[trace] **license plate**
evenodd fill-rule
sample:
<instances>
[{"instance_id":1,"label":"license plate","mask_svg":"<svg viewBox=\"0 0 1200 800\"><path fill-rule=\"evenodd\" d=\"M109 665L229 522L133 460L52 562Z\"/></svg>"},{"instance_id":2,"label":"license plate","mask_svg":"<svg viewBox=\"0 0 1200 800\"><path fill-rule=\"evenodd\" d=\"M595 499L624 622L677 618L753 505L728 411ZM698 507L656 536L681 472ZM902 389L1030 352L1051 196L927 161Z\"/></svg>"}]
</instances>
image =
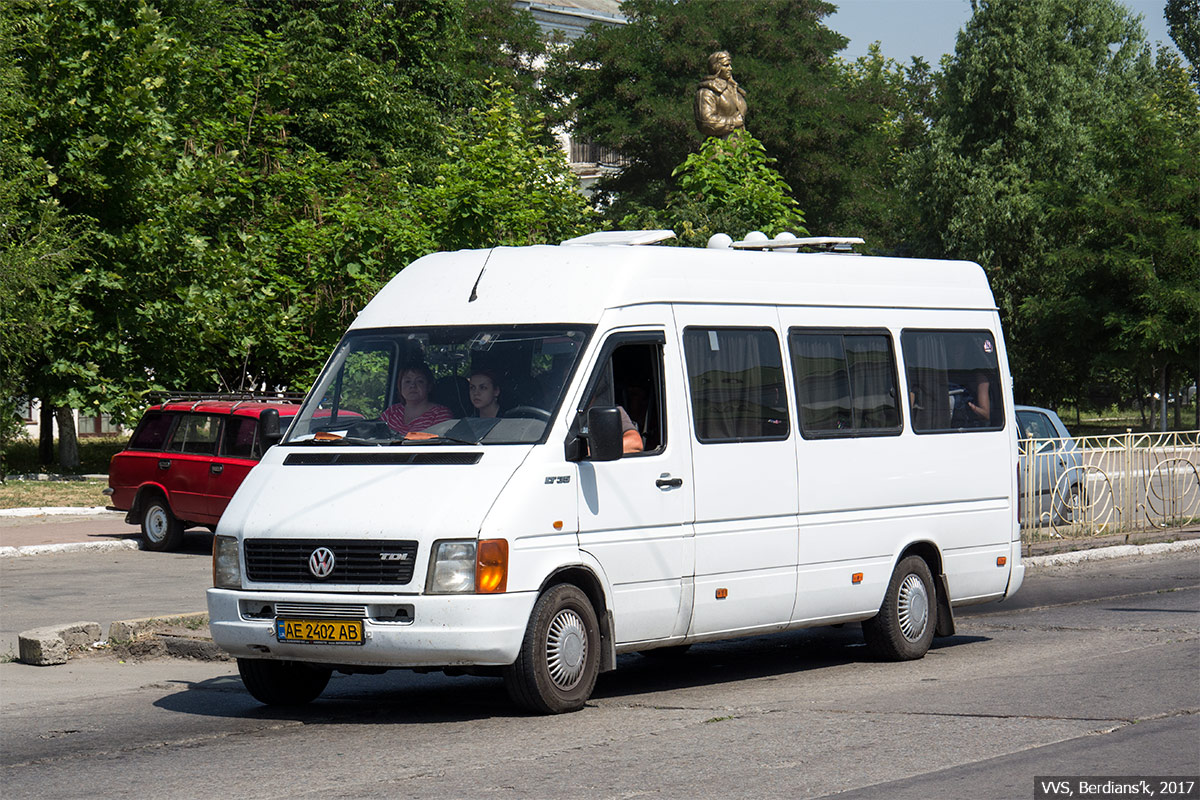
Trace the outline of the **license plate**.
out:
<instances>
[{"instance_id":1,"label":"license plate","mask_svg":"<svg viewBox=\"0 0 1200 800\"><path fill-rule=\"evenodd\" d=\"M277 640L281 642L348 645L360 645L364 644L363 622L359 620L275 619Z\"/></svg>"}]
</instances>

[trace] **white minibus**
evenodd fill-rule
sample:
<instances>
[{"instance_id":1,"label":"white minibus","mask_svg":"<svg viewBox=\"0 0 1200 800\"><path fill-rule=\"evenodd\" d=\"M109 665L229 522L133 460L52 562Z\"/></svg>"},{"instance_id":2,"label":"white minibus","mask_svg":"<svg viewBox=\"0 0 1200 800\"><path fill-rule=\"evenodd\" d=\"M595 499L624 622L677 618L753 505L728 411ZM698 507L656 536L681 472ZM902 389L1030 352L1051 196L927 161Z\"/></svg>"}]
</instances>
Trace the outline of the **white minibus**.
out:
<instances>
[{"instance_id":1,"label":"white minibus","mask_svg":"<svg viewBox=\"0 0 1200 800\"><path fill-rule=\"evenodd\" d=\"M406 668L501 676L515 703L538 713L579 710L620 654L816 626L860 622L866 642L883 659L921 659L935 637L954 633L953 607L998 600L1016 592L1023 579L1017 513L1017 438L1010 377L997 308L983 271L974 263L865 256L846 251L848 240L717 236L705 249L662 245L671 232L605 232L553 245L430 254L404 269L363 309L336 348L287 431L244 481L216 529L208 604L212 637L236 659L247 690L265 704L296 705L316 699L334 671L350 673Z\"/></svg>"}]
</instances>

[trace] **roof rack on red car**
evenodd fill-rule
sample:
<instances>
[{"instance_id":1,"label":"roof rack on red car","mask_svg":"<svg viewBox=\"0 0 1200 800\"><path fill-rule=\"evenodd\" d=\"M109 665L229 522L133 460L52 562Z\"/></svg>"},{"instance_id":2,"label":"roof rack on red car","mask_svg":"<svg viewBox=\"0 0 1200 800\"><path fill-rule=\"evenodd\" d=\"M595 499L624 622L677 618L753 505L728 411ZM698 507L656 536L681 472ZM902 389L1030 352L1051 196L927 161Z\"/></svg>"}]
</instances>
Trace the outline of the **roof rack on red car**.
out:
<instances>
[{"instance_id":1,"label":"roof rack on red car","mask_svg":"<svg viewBox=\"0 0 1200 800\"><path fill-rule=\"evenodd\" d=\"M266 402L297 403L304 399L304 393L296 392L230 392L220 393L198 392L162 392L149 392L148 398L158 404L193 401L194 406L206 401L219 401L234 402L236 407L242 403L249 402Z\"/></svg>"}]
</instances>

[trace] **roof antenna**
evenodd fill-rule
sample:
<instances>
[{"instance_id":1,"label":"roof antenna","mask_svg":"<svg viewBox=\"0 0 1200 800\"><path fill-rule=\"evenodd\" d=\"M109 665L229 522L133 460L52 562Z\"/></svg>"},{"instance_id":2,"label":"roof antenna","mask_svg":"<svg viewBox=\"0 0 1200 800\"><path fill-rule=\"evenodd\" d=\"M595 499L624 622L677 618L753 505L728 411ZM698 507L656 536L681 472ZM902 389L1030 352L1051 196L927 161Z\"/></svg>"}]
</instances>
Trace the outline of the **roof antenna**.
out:
<instances>
[{"instance_id":1,"label":"roof antenna","mask_svg":"<svg viewBox=\"0 0 1200 800\"><path fill-rule=\"evenodd\" d=\"M473 286L467 302L473 302L478 299L477 289L495 248L491 248L488 252L487 256L478 276Z\"/></svg>"}]
</instances>

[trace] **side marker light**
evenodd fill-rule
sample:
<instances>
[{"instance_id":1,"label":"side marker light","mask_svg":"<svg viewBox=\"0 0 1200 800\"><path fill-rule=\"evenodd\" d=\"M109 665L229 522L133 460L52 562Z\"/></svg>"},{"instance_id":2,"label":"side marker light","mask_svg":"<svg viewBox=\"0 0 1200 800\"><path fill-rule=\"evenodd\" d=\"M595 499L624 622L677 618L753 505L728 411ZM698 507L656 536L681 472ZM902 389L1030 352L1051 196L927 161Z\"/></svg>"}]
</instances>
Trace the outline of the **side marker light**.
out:
<instances>
[{"instance_id":1,"label":"side marker light","mask_svg":"<svg viewBox=\"0 0 1200 800\"><path fill-rule=\"evenodd\" d=\"M860 572L852 574L852 584L855 585L861 584L863 580L863 573Z\"/></svg>"}]
</instances>

